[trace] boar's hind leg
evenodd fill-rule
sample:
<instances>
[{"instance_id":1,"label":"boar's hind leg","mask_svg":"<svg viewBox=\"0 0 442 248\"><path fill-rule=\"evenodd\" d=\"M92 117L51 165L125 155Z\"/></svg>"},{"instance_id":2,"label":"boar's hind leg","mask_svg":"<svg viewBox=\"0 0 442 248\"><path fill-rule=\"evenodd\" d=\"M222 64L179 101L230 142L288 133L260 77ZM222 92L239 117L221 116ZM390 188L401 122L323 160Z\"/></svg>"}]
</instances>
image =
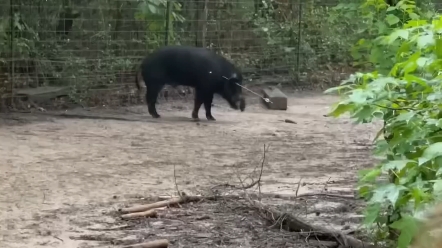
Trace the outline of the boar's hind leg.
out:
<instances>
[{"instance_id":1,"label":"boar's hind leg","mask_svg":"<svg viewBox=\"0 0 442 248\"><path fill-rule=\"evenodd\" d=\"M155 105L156 104L159 92L160 92L164 85L162 84L158 84L154 85L149 85L147 89L146 96L146 102L148 107L148 111L150 115L154 118L160 118L160 115L157 113Z\"/></svg>"},{"instance_id":2,"label":"boar's hind leg","mask_svg":"<svg viewBox=\"0 0 442 248\"><path fill-rule=\"evenodd\" d=\"M206 116L207 120L213 121L217 120L212 116L211 110L213 98L213 94L206 94L204 100L204 105L206 113Z\"/></svg>"},{"instance_id":3,"label":"boar's hind leg","mask_svg":"<svg viewBox=\"0 0 442 248\"><path fill-rule=\"evenodd\" d=\"M202 96L201 90L195 89L195 93L194 106L192 113L192 117L193 119L198 120L199 119L198 114L200 108L204 101L203 94Z\"/></svg>"}]
</instances>

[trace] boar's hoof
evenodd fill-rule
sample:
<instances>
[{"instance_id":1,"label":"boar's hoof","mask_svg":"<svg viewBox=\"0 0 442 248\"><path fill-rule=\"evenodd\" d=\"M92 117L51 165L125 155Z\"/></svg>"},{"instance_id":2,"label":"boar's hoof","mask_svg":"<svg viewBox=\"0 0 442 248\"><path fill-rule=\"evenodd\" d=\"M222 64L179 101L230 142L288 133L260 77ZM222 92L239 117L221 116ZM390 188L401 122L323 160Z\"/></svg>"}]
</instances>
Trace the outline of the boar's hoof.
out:
<instances>
[{"instance_id":1,"label":"boar's hoof","mask_svg":"<svg viewBox=\"0 0 442 248\"><path fill-rule=\"evenodd\" d=\"M240 101L240 106L239 107L242 112L245 110L245 101L246 100L242 99Z\"/></svg>"},{"instance_id":2,"label":"boar's hoof","mask_svg":"<svg viewBox=\"0 0 442 248\"><path fill-rule=\"evenodd\" d=\"M216 119L212 116L206 116L207 120L212 121L216 121Z\"/></svg>"}]
</instances>

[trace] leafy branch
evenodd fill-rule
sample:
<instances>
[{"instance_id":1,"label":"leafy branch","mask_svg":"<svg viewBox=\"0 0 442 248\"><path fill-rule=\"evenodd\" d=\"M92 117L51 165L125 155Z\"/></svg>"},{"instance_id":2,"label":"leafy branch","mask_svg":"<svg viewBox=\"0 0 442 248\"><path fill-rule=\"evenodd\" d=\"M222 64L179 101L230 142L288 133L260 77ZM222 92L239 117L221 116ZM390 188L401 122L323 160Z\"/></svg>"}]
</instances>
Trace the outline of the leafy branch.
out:
<instances>
[{"instance_id":1,"label":"leafy branch","mask_svg":"<svg viewBox=\"0 0 442 248\"><path fill-rule=\"evenodd\" d=\"M368 73L357 73L352 75L339 86L329 89L326 93L337 92L343 99L335 105L329 116L338 117L346 113L358 123L367 123L382 119L384 126L375 137L376 147L375 154L382 157L382 161L373 168L361 171L358 185L359 193L367 202L364 222L368 227L376 230L377 239L387 240L400 248L409 247L422 219L422 214L440 198L442 191L442 86L441 82L442 60L442 15L424 16L414 1L407 0L399 1L395 7L373 5L380 1L368 0L360 7L367 13L369 9L376 8L382 19L372 19L378 35L371 40L360 40L353 49L354 53L366 53L356 57L362 60L368 60L373 64L374 70Z\"/></svg>"}]
</instances>

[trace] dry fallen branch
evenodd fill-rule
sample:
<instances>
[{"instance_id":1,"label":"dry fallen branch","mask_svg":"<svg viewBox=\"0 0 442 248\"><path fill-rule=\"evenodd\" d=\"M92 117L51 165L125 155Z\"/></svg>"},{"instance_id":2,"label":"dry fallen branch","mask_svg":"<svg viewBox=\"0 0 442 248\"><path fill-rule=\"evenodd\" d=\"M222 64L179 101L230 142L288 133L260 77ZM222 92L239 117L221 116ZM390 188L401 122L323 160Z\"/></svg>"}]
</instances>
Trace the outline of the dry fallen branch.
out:
<instances>
[{"instance_id":1,"label":"dry fallen branch","mask_svg":"<svg viewBox=\"0 0 442 248\"><path fill-rule=\"evenodd\" d=\"M121 217L122 219L126 219L143 218L141 217L148 218L154 218L158 215L156 210L155 209L151 209L146 211L140 212L136 212L125 214L124 213Z\"/></svg>"},{"instance_id":2,"label":"dry fallen branch","mask_svg":"<svg viewBox=\"0 0 442 248\"><path fill-rule=\"evenodd\" d=\"M123 248L165 248L169 247L169 241L165 239L160 239L162 240L157 240L143 243L126 246Z\"/></svg>"},{"instance_id":3,"label":"dry fallen branch","mask_svg":"<svg viewBox=\"0 0 442 248\"><path fill-rule=\"evenodd\" d=\"M245 197L252 207L258 210L262 215L262 217L270 221L274 222L273 226L284 226L287 230L297 232L302 235L307 235L307 238L311 237L323 241L333 241L338 243L339 247L346 248L356 248L375 247L372 245L364 242L341 232L311 225L303 221L292 215L272 209L253 199L247 194L246 189L258 185L259 192L257 198L261 198L260 186L262 174L268 148L264 144L264 153L258 180L254 181L254 179L250 185L244 185L240 177L238 177L243 187L233 186L235 188L240 188L244 191ZM216 200L217 196L208 197L200 196L191 196L183 195L180 197L173 198L166 200L157 202L150 204L121 209L118 211L125 213L133 213L124 215L122 216L144 216L144 213L151 211L152 213L157 208L182 204L192 202L206 200ZM299 180L295 198L314 196L324 196L348 198L354 198L351 196L346 196L320 193L318 194L310 194L298 195L298 191L302 180ZM131 246L134 247L152 247L150 246ZM233 196L223 196L227 197L231 198ZM237 196L233 198L243 198ZM231 187L231 185L225 185Z\"/></svg>"},{"instance_id":4,"label":"dry fallen branch","mask_svg":"<svg viewBox=\"0 0 442 248\"><path fill-rule=\"evenodd\" d=\"M163 207L174 206L180 204L198 201L205 199L209 199L201 196L182 196L184 197L180 197L172 198L168 200L161 201L149 204L143 205L127 208L119 209L119 212L126 213L132 213L148 211L149 210Z\"/></svg>"},{"instance_id":5,"label":"dry fallen branch","mask_svg":"<svg viewBox=\"0 0 442 248\"><path fill-rule=\"evenodd\" d=\"M344 234L338 231L334 231L326 229L327 228L313 226L301 220L294 216L287 213L283 213L265 206L261 203L255 200L247 199L252 206L260 211L264 218L270 221L281 221L277 224L284 226L290 231L305 233L309 233L309 236L317 238L321 240L330 240L335 241L342 247L355 248L359 248L376 247L350 236Z\"/></svg>"},{"instance_id":6,"label":"dry fallen branch","mask_svg":"<svg viewBox=\"0 0 442 248\"><path fill-rule=\"evenodd\" d=\"M227 183L214 186L211 188L213 189L221 187L237 189L249 189L255 186L260 182L258 181L254 181L249 184L243 186L245 187L229 184Z\"/></svg>"},{"instance_id":7,"label":"dry fallen branch","mask_svg":"<svg viewBox=\"0 0 442 248\"><path fill-rule=\"evenodd\" d=\"M245 199L249 202L251 206L259 211L262 215L262 217L270 221L275 222L272 226L281 226L286 227L287 230L299 233L323 241L335 241L343 248L371 248L376 246L374 246L338 231L331 230L321 227L311 225L290 214L281 212L270 208L255 200L246 197ZM211 196L207 197L201 196L186 196L173 198L155 203L127 208L118 210L121 212L130 213L122 216L129 216L144 217L146 212L154 212L156 208L175 205L204 200L216 200L217 198L244 199L243 197L230 195L228 196ZM138 247L157 247L155 246L130 246L131 248Z\"/></svg>"},{"instance_id":8,"label":"dry fallen branch","mask_svg":"<svg viewBox=\"0 0 442 248\"><path fill-rule=\"evenodd\" d=\"M310 197L316 197L321 196L330 197L339 198L353 200L356 198L352 195L342 195L338 194L320 193L305 193L307 194L302 194L295 196L295 198Z\"/></svg>"}]
</instances>

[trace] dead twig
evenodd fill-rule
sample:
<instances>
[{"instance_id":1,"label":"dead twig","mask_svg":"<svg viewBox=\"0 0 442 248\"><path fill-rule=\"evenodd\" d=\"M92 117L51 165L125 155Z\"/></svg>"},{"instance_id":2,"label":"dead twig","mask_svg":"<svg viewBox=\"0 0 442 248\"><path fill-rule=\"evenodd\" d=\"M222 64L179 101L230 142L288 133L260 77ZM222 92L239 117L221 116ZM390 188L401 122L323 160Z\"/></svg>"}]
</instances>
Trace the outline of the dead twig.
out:
<instances>
[{"instance_id":1,"label":"dead twig","mask_svg":"<svg viewBox=\"0 0 442 248\"><path fill-rule=\"evenodd\" d=\"M174 178L174 182L175 186L178 196L181 196L181 192L179 190L176 178L176 168L175 163L173 169L174 169L173 173L174 172L173 174Z\"/></svg>"},{"instance_id":2,"label":"dead twig","mask_svg":"<svg viewBox=\"0 0 442 248\"><path fill-rule=\"evenodd\" d=\"M266 149L266 144L264 144L263 155L261 166L260 172L257 182L258 182L258 186L259 198L261 198L261 180L263 172L264 165L266 160L266 153L268 150L270 146L270 144L269 144Z\"/></svg>"},{"instance_id":3,"label":"dead twig","mask_svg":"<svg viewBox=\"0 0 442 248\"><path fill-rule=\"evenodd\" d=\"M237 189L249 189L257 185L258 183L258 181L253 181L252 183L248 184L243 187L239 186L226 183L224 184L217 185L212 187L211 189L220 188L218 187L223 187Z\"/></svg>"},{"instance_id":4,"label":"dead twig","mask_svg":"<svg viewBox=\"0 0 442 248\"><path fill-rule=\"evenodd\" d=\"M53 236L54 238L64 243L64 240L62 239L57 236Z\"/></svg>"},{"instance_id":5,"label":"dead twig","mask_svg":"<svg viewBox=\"0 0 442 248\"><path fill-rule=\"evenodd\" d=\"M298 197L298 193L301 185L302 178L299 179L301 180L299 180L295 194L295 197Z\"/></svg>"}]
</instances>

